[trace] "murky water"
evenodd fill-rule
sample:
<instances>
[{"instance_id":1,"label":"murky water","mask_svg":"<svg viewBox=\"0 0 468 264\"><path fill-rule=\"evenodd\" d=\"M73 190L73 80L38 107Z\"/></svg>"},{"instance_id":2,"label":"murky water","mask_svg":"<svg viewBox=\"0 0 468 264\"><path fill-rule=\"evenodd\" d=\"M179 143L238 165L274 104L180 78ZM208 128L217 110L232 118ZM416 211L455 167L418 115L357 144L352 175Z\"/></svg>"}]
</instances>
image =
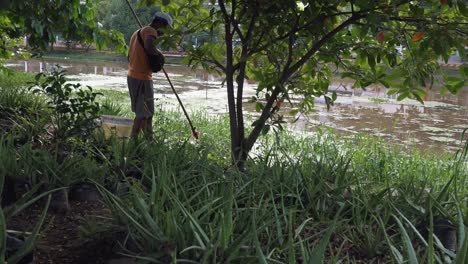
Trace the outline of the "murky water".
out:
<instances>
[{"instance_id":1,"label":"murky water","mask_svg":"<svg viewBox=\"0 0 468 264\"><path fill-rule=\"evenodd\" d=\"M384 87L376 86L370 87L364 91L359 89L355 90L350 88L352 84L336 78L330 90L336 90L339 95L337 103L328 111L321 97L316 100L316 112L303 116L295 123L289 125L296 130L313 133L319 125L324 125L330 127L337 133L347 135L359 133L366 133L382 137L396 143L426 150L457 150L461 145L461 139L463 130L468 127L468 87L463 88L457 96L450 95L440 96L438 89L430 90L425 98L425 105L413 100L396 101L396 95L388 96ZM194 71L184 66L166 65L166 70L186 107L190 110L206 109L210 114L227 113L226 91L222 86L222 77L212 75L200 70ZM12 62L7 66L21 71L38 72L49 69L55 64L59 64L66 69L70 78L78 79L82 85L89 85L96 89L102 89L127 91L126 76L126 64L107 64L103 66L98 66L94 63L75 62L63 60L31 60L27 61ZM177 102L163 73L159 73L153 76L158 102L169 108L177 108ZM245 91L245 103L255 92L255 84L247 84ZM254 116L259 115L255 111L253 104L246 103L244 110ZM282 110L288 120L295 120L288 113L292 106L286 105Z\"/></svg>"}]
</instances>

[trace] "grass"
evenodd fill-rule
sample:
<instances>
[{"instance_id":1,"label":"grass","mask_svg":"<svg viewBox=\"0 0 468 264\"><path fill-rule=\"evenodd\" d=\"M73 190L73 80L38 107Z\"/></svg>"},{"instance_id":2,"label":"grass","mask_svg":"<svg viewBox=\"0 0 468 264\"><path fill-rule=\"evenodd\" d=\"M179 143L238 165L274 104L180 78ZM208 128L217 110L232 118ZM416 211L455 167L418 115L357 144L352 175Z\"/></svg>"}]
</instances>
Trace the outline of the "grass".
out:
<instances>
[{"instance_id":1,"label":"grass","mask_svg":"<svg viewBox=\"0 0 468 264\"><path fill-rule=\"evenodd\" d=\"M69 50L71 51L63 50L55 50L47 53L43 55L43 58L54 59L60 59L73 60L82 61L103 62L107 62L111 61L118 62L126 62L126 57L124 54L112 52L101 51L89 50L91 51L79 50Z\"/></svg>"},{"instance_id":2,"label":"grass","mask_svg":"<svg viewBox=\"0 0 468 264\"><path fill-rule=\"evenodd\" d=\"M372 97L371 96L368 100L372 102L377 104L381 104L384 103L389 102L389 99L385 98Z\"/></svg>"},{"instance_id":3,"label":"grass","mask_svg":"<svg viewBox=\"0 0 468 264\"><path fill-rule=\"evenodd\" d=\"M441 263L447 260L457 263L465 263L467 242L466 227L468 219L468 145L455 154L429 155L416 151L404 152L382 141L364 136L341 138L333 134L324 132L314 136L299 136L287 130L262 137L248 163L246 173L241 173L231 166L229 147L229 125L227 116L211 116L203 112L191 114L202 137L196 141L190 138L190 130L181 112L169 112L158 110L154 118L155 128L155 142L149 144L141 139L127 141L115 138L105 138L99 131L84 140L72 139L67 142L67 158L58 159L47 142L28 141L18 143L14 138L16 131L10 130L0 141L0 164L5 168L0 171L1 180L7 177L33 183L50 182L56 187L65 187L78 181L92 181L97 185L112 216L100 219L100 230L125 233L120 253L151 263L423 263ZM115 103L128 98L126 93L105 91L101 102L107 106L107 113L131 116L128 103L122 105ZM440 220L449 221L457 233L457 249L455 253L446 249L447 243L438 233ZM23 95L16 94L9 104L22 104ZM0 220L0 233L8 224L8 220ZM0 89L0 99L6 93L6 89Z\"/></svg>"},{"instance_id":4,"label":"grass","mask_svg":"<svg viewBox=\"0 0 468 264\"><path fill-rule=\"evenodd\" d=\"M46 100L42 97L32 94L27 90L28 82L34 80L34 76L30 74L12 72L4 74L0 74L0 133L11 131L17 141L26 142L44 130L45 123L47 122L50 111L47 106Z\"/></svg>"},{"instance_id":5,"label":"grass","mask_svg":"<svg viewBox=\"0 0 468 264\"><path fill-rule=\"evenodd\" d=\"M429 212L436 218L448 218L454 223L460 223L466 213L468 169L465 162L454 161L452 157L426 157L418 153L403 154L367 138L359 138L344 143L332 135L324 134L318 137L298 139L285 133L279 145L268 144L269 138L265 139L263 150L249 163L247 173L243 174L226 168L227 164L210 156L227 154L214 148L212 141L201 141L193 144L176 136L170 137L161 136L154 146L138 146L143 153L143 161L139 166L143 175L141 180L131 185L128 196L117 196L102 188L107 204L112 210L117 223L125 226L129 237L139 247L139 252L125 252L156 262L191 260L201 264L210 260L215 262L286 263L300 259L304 261L322 259L347 262L369 261L398 262L397 256L410 260L415 258L423 261L426 247L423 242L413 244L425 227L424 223L431 220ZM433 250L434 257L443 258L438 250Z\"/></svg>"},{"instance_id":6,"label":"grass","mask_svg":"<svg viewBox=\"0 0 468 264\"><path fill-rule=\"evenodd\" d=\"M128 92L115 91L107 90L99 90L99 94L100 92L104 96L98 97L98 101L102 104L102 114L107 115L115 115L119 116L132 117L132 114L130 104L130 98Z\"/></svg>"},{"instance_id":7,"label":"grass","mask_svg":"<svg viewBox=\"0 0 468 264\"><path fill-rule=\"evenodd\" d=\"M30 82L34 81L34 75L35 74L10 71L6 71L4 72L0 72L0 88L5 88L3 89L9 88L26 87L28 86L28 82Z\"/></svg>"},{"instance_id":8,"label":"grass","mask_svg":"<svg viewBox=\"0 0 468 264\"><path fill-rule=\"evenodd\" d=\"M408 238L417 239L426 221L447 217L454 223L459 223L466 213L467 189L467 172L466 161L454 160L453 156L427 156L417 152L403 153L382 142L363 137L344 141L328 134L323 134L316 138L298 138L287 133L280 135L280 145L270 144L277 140L273 136L264 138L256 157L250 161L246 175L229 169L228 151L217 146L228 145L227 139L223 135L227 134L226 118L214 118L200 113L194 118L205 132L201 140L195 143L188 142L188 128L178 113L160 113L156 118L158 141L152 146L139 145L133 146L142 157L137 166L143 175L142 180L132 184L128 196L119 196L102 189L119 225L125 224L128 235L139 247L139 252L127 252L153 261L190 260L202 263L208 259L223 262L241 261L256 263L261 260L276 263L287 262L292 259L310 259L314 256L343 262L370 261L398 262L397 257L391 258L392 254L405 257L410 252L414 251L418 259L424 259L424 246L417 244L409 252ZM325 250L314 246L326 243ZM328 230L333 240L328 244ZM415 228L405 229L411 223ZM405 227L403 232L398 221Z\"/></svg>"}]
</instances>

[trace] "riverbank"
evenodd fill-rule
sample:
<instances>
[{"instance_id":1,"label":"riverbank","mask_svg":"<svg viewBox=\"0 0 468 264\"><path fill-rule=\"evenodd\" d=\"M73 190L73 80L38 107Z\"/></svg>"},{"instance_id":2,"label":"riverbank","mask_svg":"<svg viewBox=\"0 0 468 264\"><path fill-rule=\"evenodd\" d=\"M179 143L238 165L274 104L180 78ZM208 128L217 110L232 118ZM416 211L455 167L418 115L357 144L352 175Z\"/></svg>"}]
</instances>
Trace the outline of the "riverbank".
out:
<instances>
[{"instance_id":1,"label":"riverbank","mask_svg":"<svg viewBox=\"0 0 468 264\"><path fill-rule=\"evenodd\" d=\"M293 104L284 103L280 111L289 127L302 133L316 133L319 128L324 126L343 136L352 136L356 134L369 134L403 146L409 150L417 148L422 151L438 153L448 151L454 152L460 148L462 132L468 125L468 89L462 89L457 95L441 94L437 87L427 90L424 105L414 100L397 101L398 95L388 95L388 89L378 85L369 86L366 90L352 88L353 82L336 77L329 88L339 95L333 107L327 108L323 97L315 98L315 111L303 115L298 119L292 112L299 101L292 100ZM94 62L44 59L45 60L13 61L7 66L17 71L25 71L33 73L51 70L56 64L60 64L73 82L88 85L103 92L108 91L119 92L124 95L118 98L128 97L126 76L127 72L126 63ZM227 101L222 77L202 70L194 70L186 66L169 64L165 67L174 86L189 112L203 110L215 115L227 113ZM171 111L178 108L178 103L163 73L154 74L154 86L157 105L161 105L166 110ZM248 100L255 95L256 87L255 83L245 83L244 110L247 115L257 116L256 105ZM122 104L119 100L116 104Z\"/></svg>"},{"instance_id":2,"label":"riverbank","mask_svg":"<svg viewBox=\"0 0 468 264\"><path fill-rule=\"evenodd\" d=\"M57 49L45 53L42 57L45 59L49 59L69 61L75 61L90 62L99 64L114 63L118 63L120 64L127 63L127 58L125 54L113 52L105 51L87 50L73 50ZM166 64L181 64L182 60L184 56L180 54L166 52L162 54L164 54L166 59Z\"/></svg>"}]
</instances>

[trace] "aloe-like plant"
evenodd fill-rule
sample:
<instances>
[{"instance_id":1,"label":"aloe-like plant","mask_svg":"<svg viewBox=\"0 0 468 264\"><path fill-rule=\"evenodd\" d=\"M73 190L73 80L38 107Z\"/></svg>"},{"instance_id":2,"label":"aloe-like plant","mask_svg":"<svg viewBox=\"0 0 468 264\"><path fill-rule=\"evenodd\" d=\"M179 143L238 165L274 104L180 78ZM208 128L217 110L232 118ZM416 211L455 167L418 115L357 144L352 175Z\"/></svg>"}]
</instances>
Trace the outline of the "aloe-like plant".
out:
<instances>
[{"instance_id":1,"label":"aloe-like plant","mask_svg":"<svg viewBox=\"0 0 468 264\"><path fill-rule=\"evenodd\" d=\"M397 262L430 260L435 263L444 258L447 253L438 237L423 235L418 225L424 220L431 221L437 217L447 217L459 225L467 220L458 211L465 212L466 208L455 206L467 198L466 183L468 169L464 163L454 162L453 157L431 158L416 153L408 154L395 151L378 142L363 138L355 138L349 143L337 140L328 134L319 135L316 139L296 137L292 134L283 135L279 145L273 146L267 141L278 139L266 137L256 156L247 165L247 172L239 173L224 169L220 163L224 159L213 159L217 147L211 147L209 141L202 140L195 144L178 141L170 134L164 134L151 146L143 146L140 163L142 179L128 181L129 195L119 196L100 187L106 203L113 212L115 222L125 226L128 231L127 247L122 248L123 254L154 262L182 261L193 262L212 261L226 263L244 262L255 263L310 261L355 261L361 258L378 259ZM463 257L463 235L459 235L459 249L447 257L454 261ZM325 252L325 258L317 257Z\"/></svg>"}]
</instances>

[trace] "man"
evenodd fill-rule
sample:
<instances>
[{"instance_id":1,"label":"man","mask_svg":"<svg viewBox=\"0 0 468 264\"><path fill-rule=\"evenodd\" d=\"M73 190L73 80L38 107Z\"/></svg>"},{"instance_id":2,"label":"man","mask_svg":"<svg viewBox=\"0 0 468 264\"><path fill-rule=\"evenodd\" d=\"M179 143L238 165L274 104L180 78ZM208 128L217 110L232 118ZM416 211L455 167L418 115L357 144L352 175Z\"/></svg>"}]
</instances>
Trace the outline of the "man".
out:
<instances>
[{"instance_id":1,"label":"man","mask_svg":"<svg viewBox=\"0 0 468 264\"><path fill-rule=\"evenodd\" d=\"M153 130L152 118L154 113L154 96L152 74L152 70L148 55L158 55L164 60L163 56L156 48L156 39L163 35L164 30L168 27L172 28L172 18L167 13L157 12L154 16L150 25L144 27L133 34L130 41L129 54L128 74L127 78L132 110L135 114L131 136L135 139L142 130L148 140L152 140Z\"/></svg>"}]
</instances>

